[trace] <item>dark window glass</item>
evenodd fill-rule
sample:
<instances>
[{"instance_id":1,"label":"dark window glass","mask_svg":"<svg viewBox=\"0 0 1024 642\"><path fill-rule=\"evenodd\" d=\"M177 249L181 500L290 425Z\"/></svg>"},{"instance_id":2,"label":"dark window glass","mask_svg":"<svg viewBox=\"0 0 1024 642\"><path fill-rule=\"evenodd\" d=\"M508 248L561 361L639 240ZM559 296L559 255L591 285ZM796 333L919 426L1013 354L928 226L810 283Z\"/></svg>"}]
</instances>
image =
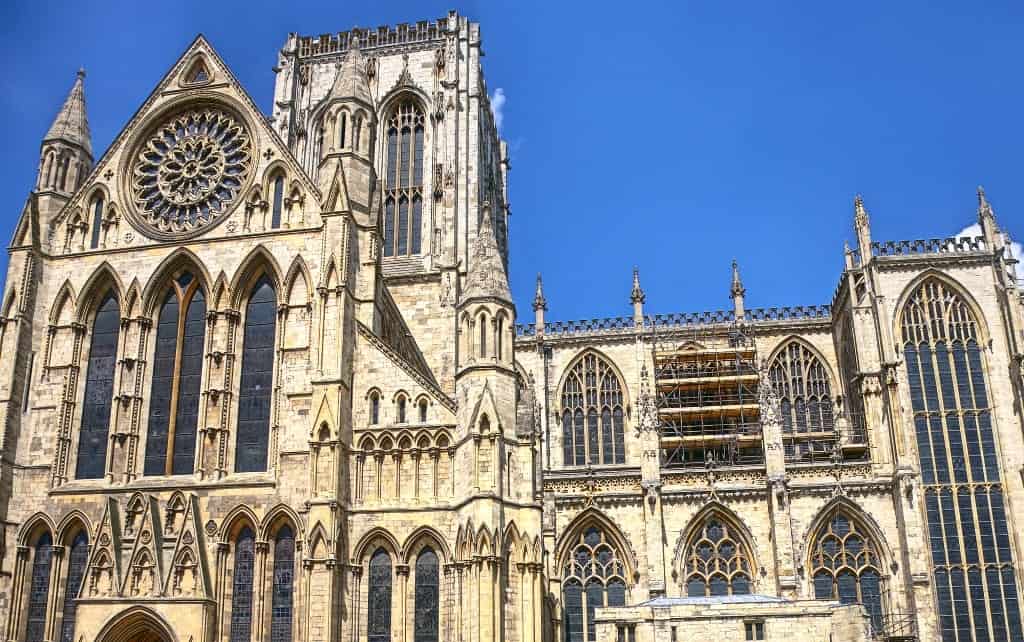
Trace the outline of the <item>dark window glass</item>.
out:
<instances>
[{"instance_id":1,"label":"dark window glass","mask_svg":"<svg viewBox=\"0 0 1024 642\"><path fill-rule=\"evenodd\" d=\"M423 166L424 144L424 130L422 126L416 126L414 133L414 152L413 175L412 182L416 185L421 185L423 181Z\"/></svg>"},{"instance_id":2,"label":"dark window glass","mask_svg":"<svg viewBox=\"0 0 1024 642\"><path fill-rule=\"evenodd\" d=\"M204 294L191 274L186 272L179 275L168 291L158 317L144 471L145 475L188 474L193 472L200 396L200 385L205 352L206 306Z\"/></svg>"},{"instance_id":3,"label":"dark window glass","mask_svg":"<svg viewBox=\"0 0 1024 642\"><path fill-rule=\"evenodd\" d=\"M103 216L104 200L102 196L97 196L93 202L93 219L90 243L90 248L94 249L98 247L100 238Z\"/></svg>"},{"instance_id":4,"label":"dark window glass","mask_svg":"<svg viewBox=\"0 0 1024 642\"><path fill-rule=\"evenodd\" d=\"M571 412L573 419L572 440L566 439L563 445L564 464L580 466L590 464L625 464L623 413L623 394L621 382L609 363L594 354L587 354L572 367L566 376L561 395L561 402L563 410L563 430ZM571 440L572 449L568 448Z\"/></svg>"},{"instance_id":5,"label":"dark window glass","mask_svg":"<svg viewBox=\"0 0 1024 642\"><path fill-rule=\"evenodd\" d=\"M410 155L411 133L408 127L401 129L400 136L400 159L399 172L400 186L404 188L409 186L410 174L409 176Z\"/></svg>"},{"instance_id":6,"label":"dark window glass","mask_svg":"<svg viewBox=\"0 0 1024 642\"><path fill-rule=\"evenodd\" d=\"M274 182L272 214L271 227L275 229L280 227L281 221L283 203L284 177L279 174Z\"/></svg>"},{"instance_id":7,"label":"dark window glass","mask_svg":"<svg viewBox=\"0 0 1024 642\"><path fill-rule=\"evenodd\" d=\"M76 477L80 479L98 479L104 476L107 449L120 323L119 305L113 292L108 292L102 301L94 320L90 347L77 460Z\"/></svg>"},{"instance_id":8,"label":"dark window glass","mask_svg":"<svg viewBox=\"0 0 1024 642\"><path fill-rule=\"evenodd\" d=\"M437 642L439 627L439 580L437 555L430 548L426 548L418 556L415 568L415 627L414 642Z\"/></svg>"},{"instance_id":9,"label":"dark window glass","mask_svg":"<svg viewBox=\"0 0 1024 642\"><path fill-rule=\"evenodd\" d=\"M48 599L53 546L51 535L47 531L39 537L35 546L29 591L28 607L27 611L26 642L43 642L47 617L47 603Z\"/></svg>"},{"instance_id":10,"label":"dark window glass","mask_svg":"<svg viewBox=\"0 0 1024 642\"><path fill-rule=\"evenodd\" d=\"M566 465L572 464L574 460L572 420L572 414L570 410L565 410L562 419L562 435L563 459Z\"/></svg>"},{"instance_id":11,"label":"dark window glass","mask_svg":"<svg viewBox=\"0 0 1024 642\"><path fill-rule=\"evenodd\" d=\"M230 642L251 642L254 553L254 536L251 528L245 527L239 532L235 545L232 600L231 607L230 634Z\"/></svg>"},{"instance_id":12,"label":"dark window glass","mask_svg":"<svg viewBox=\"0 0 1024 642\"><path fill-rule=\"evenodd\" d=\"M88 560L88 537L84 531L80 531L75 537L71 545L68 560L68 570L63 605L63 611L60 642L75 642L74 631L75 633L77 599Z\"/></svg>"},{"instance_id":13,"label":"dark window glass","mask_svg":"<svg viewBox=\"0 0 1024 642\"><path fill-rule=\"evenodd\" d=\"M385 256L399 256L419 254L422 250L422 217L425 115L419 106L409 99L398 104L388 120L386 171L386 201L392 205L385 212Z\"/></svg>"},{"instance_id":14,"label":"dark window glass","mask_svg":"<svg viewBox=\"0 0 1024 642\"><path fill-rule=\"evenodd\" d=\"M271 618L271 642L292 642L293 617L294 569L295 540L292 529L288 526L282 526L277 533L274 546L273 580L272 593Z\"/></svg>"},{"instance_id":15,"label":"dark window glass","mask_svg":"<svg viewBox=\"0 0 1024 642\"><path fill-rule=\"evenodd\" d=\"M419 423L427 423L427 410L428 406L426 400L421 400L418 405L419 407Z\"/></svg>"},{"instance_id":16,"label":"dark window glass","mask_svg":"<svg viewBox=\"0 0 1024 642\"><path fill-rule=\"evenodd\" d=\"M399 397L397 405L397 423L406 423L406 401L405 397Z\"/></svg>"},{"instance_id":17,"label":"dark window glass","mask_svg":"<svg viewBox=\"0 0 1024 642\"><path fill-rule=\"evenodd\" d=\"M601 529L591 526L581 533L563 570L563 587L566 623L566 640L579 640L583 642L593 642L596 636L595 609L607 606L625 606L626 597L625 568L616 553L612 543Z\"/></svg>"},{"instance_id":18,"label":"dark window glass","mask_svg":"<svg viewBox=\"0 0 1024 642\"><path fill-rule=\"evenodd\" d=\"M998 584L1002 572L1014 573L992 422L975 317L960 296L940 280L926 280L911 295L903 312L902 330L918 446L925 489L926 512L942 638L949 641L1017 639L1010 629L1021 626L1019 617L1009 618L1010 605L1017 602L1017 590L1014 582Z\"/></svg>"},{"instance_id":19,"label":"dark window glass","mask_svg":"<svg viewBox=\"0 0 1024 642\"><path fill-rule=\"evenodd\" d=\"M368 642L390 642L391 636L392 567L390 557L387 552L379 548L372 556L369 566L369 583L367 619Z\"/></svg>"},{"instance_id":20,"label":"dark window glass","mask_svg":"<svg viewBox=\"0 0 1024 642\"><path fill-rule=\"evenodd\" d=\"M571 580L565 583L563 591L564 595L565 624L566 642L585 642L583 627L584 623L583 612L583 595L582 586L578 580Z\"/></svg>"},{"instance_id":21,"label":"dark window glass","mask_svg":"<svg viewBox=\"0 0 1024 642\"><path fill-rule=\"evenodd\" d=\"M392 128L388 130L387 137L387 188L391 189L396 187L397 140L398 134L396 129Z\"/></svg>"},{"instance_id":22,"label":"dark window glass","mask_svg":"<svg viewBox=\"0 0 1024 642\"><path fill-rule=\"evenodd\" d=\"M384 256L393 256L395 252L394 246L395 238L395 223L394 216L395 204L393 198L388 198L385 203L384 238Z\"/></svg>"},{"instance_id":23,"label":"dark window glass","mask_svg":"<svg viewBox=\"0 0 1024 642\"><path fill-rule=\"evenodd\" d=\"M264 275L255 285L246 308L241 379L239 394L238 425L235 468L237 472L266 471L267 465L275 344L276 320L276 294L268 278Z\"/></svg>"},{"instance_id":24,"label":"dark window glass","mask_svg":"<svg viewBox=\"0 0 1024 642\"><path fill-rule=\"evenodd\" d=\"M370 423L375 425L379 423L379 416L380 398L377 393L373 393L370 400L371 402Z\"/></svg>"},{"instance_id":25,"label":"dark window glass","mask_svg":"<svg viewBox=\"0 0 1024 642\"><path fill-rule=\"evenodd\" d=\"M699 530L695 532L687 546L684 559L687 575L687 593L691 596L700 596L691 592L703 587L707 591L700 595L711 596L738 594L748 594L750 590L750 581L747 573L751 572L750 555L740 541L732 526L728 525L715 515L707 518Z\"/></svg>"},{"instance_id":26,"label":"dark window glass","mask_svg":"<svg viewBox=\"0 0 1024 642\"><path fill-rule=\"evenodd\" d=\"M346 139L347 113L341 112L339 119L340 123L339 127L338 148L343 150L346 146Z\"/></svg>"},{"instance_id":27,"label":"dark window glass","mask_svg":"<svg viewBox=\"0 0 1024 642\"><path fill-rule=\"evenodd\" d=\"M399 255L406 255L408 252L408 235L409 231L408 210L408 199L404 196L399 199L399 206L397 230L397 244L396 253Z\"/></svg>"},{"instance_id":28,"label":"dark window glass","mask_svg":"<svg viewBox=\"0 0 1024 642\"><path fill-rule=\"evenodd\" d=\"M418 195L413 197L412 202L412 206L410 251L411 254L419 254L421 250L421 236L422 214L422 200Z\"/></svg>"}]
</instances>

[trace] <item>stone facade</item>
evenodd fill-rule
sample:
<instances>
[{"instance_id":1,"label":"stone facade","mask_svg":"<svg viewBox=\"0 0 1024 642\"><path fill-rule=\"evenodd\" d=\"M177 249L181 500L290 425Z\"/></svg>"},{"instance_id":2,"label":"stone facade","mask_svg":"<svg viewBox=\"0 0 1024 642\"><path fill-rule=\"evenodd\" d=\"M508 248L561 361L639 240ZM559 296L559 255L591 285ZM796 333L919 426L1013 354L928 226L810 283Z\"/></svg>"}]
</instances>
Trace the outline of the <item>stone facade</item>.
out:
<instances>
[{"instance_id":1,"label":"stone facade","mask_svg":"<svg viewBox=\"0 0 1024 642\"><path fill-rule=\"evenodd\" d=\"M980 238L874 243L862 201L853 207L856 236L830 306L747 310L738 267L733 267L730 310L696 314L648 315L638 272L633 274L631 317L551 323L539 276L531 323L518 323L507 280L507 149L497 135L482 73L479 26L454 13L437 21L313 37L289 36L279 54L272 116L264 116L205 39L193 42L101 157L93 159L81 72L41 147L38 184L28 197L13 239L0 319L0 613L8 641L490 641L746 639L745 622L763 622L766 639L1020 639L1020 518L1024 505L1022 302L1007 238L979 190Z\"/></svg>"}]
</instances>

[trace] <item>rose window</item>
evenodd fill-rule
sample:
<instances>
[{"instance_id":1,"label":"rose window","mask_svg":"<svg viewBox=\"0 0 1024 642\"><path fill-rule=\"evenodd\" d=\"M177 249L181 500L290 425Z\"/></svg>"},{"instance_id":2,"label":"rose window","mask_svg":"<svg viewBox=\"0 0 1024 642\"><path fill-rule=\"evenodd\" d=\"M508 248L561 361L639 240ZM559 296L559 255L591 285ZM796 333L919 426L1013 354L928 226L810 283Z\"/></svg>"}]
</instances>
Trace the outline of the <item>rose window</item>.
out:
<instances>
[{"instance_id":1,"label":"rose window","mask_svg":"<svg viewBox=\"0 0 1024 642\"><path fill-rule=\"evenodd\" d=\"M222 108L206 106L178 113L161 124L143 140L134 156L130 187L135 205L142 222L154 236L167 238L189 236L216 222L225 215L244 187L250 171L252 152L250 136L242 120Z\"/></svg>"}]
</instances>

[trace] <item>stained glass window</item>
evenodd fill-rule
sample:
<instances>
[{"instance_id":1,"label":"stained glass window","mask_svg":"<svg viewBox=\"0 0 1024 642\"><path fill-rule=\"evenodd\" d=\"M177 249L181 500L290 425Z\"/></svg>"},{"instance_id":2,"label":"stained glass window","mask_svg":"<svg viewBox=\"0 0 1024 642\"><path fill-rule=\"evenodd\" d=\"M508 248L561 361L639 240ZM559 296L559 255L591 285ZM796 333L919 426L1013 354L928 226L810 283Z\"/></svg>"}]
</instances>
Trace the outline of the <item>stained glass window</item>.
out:
<instances>
[{"instance_id":1,"label":"stained glass window","mask_svg":"<svg viewBox=\"0 0 1024 642\"><path fill-rule=\"evenodd\" d=\"M272 215L271 228L276 229L280 227L282 214L283 203L284 181L283 175L278 175L274 181L273 188Z\"/></svg>"},{"instance_id":2,"label":"stained glass window","mask_svg":"<svg viewBox=\"0 0 1024 642\"><path fill-rule=\"evenodd\" d=\"M602 607L624 606L626 602L626 569L613 543L604 531L596 526L591 526L582 531L567 559L563 571L563 591L565 631L565 642L592 642L596 639L595 610Z\"/></svg>"},{"instance_id":3,"label":"stained glass window","mask_svg":"<svg viewBox=\"0 0 1024 642\"><path fill-rule=\"evenodd\" d=\"M369 566L369 579L367 619L368 642L390 642L391 634L392 565L390 555L384 549L378 549L372 556Z\"/></svg>"},{"instance_id":4,"label":"stained glass window","mask_svg":"<svg viewBox=\"0 0 1024 642\"><path fill-rule=\"evenodd\" d=\"M275 290L267 277L263 276L254 285L246 310L244 329L242 366L239 396L238 424L235 467L236 472L266 471L267 463L275 349L276 311L277 304Z\"/></svg>"},{"instance_id":5,"label":"stained glass window","mask_svg":"<svg viewBox=\"0 0 1024 642\"><path fill-rule=\"evenodd\" d=\"M690 597L720 596L749 594L751 589L752 565L750 554L733 526L715 516L707 517L699 530L695 531L687 547L684 562L686 594Z\"/></svg>"},{"instance_id":6,"label":"stained glass window","mask_svg":"<svg viewBox=\"0 0 1024 642\"><path fill-rule=\"evenodd\" d=\"M186 271L174 279L165 296L157 322L156 342L144 468L144 475L188 474L193 472L200 393L200 384L205 351L206 305L204 295L196 279Z\"/></svg>"},{"instance_id":7,"label":"stained glass window","mask_svg":"<svg viewBox=\"0 0 1024 642\"><path fill-rule=\"evenodd\" d=\"M253 531L248 527L244 527L239 533L235 542L233 584L229 642L251 642L254 554L254 538Z\"/></svg>"},{"instance_id":8,"label":"stained glass window","mask_svg":"<svg viewBox=\"0 0 1024 642\"><path fill-rule=\"evenodd\" d=\"M414 642L437 642L439 627L439 574L438 559L436 554L431 548L424 548L418 556L415 567L415 623Z\"/></svg>"},{"instance_id":9,"label":"stained glass window","mask_svg":"<svg viewBox=\"0 0 1024 642\"><path fill-rule=\"evenodd\" d=\"M98 247L100 239L103 217L104 199L102 195L97 195L92 202L93 210L93 219L90 243L90 248L94 249Z\"/></svg>"},{"instance_id":10,"label":"stained glass window","mask_svg":"<svg viewBox=\"0 0 1024 642\"><path fill-rule=\"evenodd\" d=\"M563 455L565 465L625 464L623 412L624 402L621 382L608 362L594 354L587 354L575 364L566 376L561 396L563 431Z\"/></svg>"},{"instance_id":11,"label":"stained glass window","mask_svg":"<svg viewBox=\"0 0 1024 642\"><path fill-rule=\"evenodd\" d=\"M295 539L293 531L289 526L285 525L278 530L274 546L274 554L271 614L271 642L292 642L293 617L294 569Z\"/></svg>"},{"instance_id":12,"label":"stained glass window","mask_svg":"<svg viewBox=\"0 0 1024 642\"><path fill-rule=\"evenodd\" d=\"M52 537L47 531L39 536L34 549L33 561L29 592L26 633L26 642L43 642L47 618L47 604L48 600L53 547Z\"/></svg>"},{"instance_id":13,"label":"stained glass window","mask_svg":"<svg viewBox=\"0 0 1024 642\"><path fill-rule=\"evenodd\" d=\"M415 255L421 253L421 240L425 115L419 104L412 100L405 100L396 107L388 122L386 136L386 179L384 237L384 256Z\"/></svg>"},{"instance_id":14,"label":"stained glass window","mask_svg":"<svg viewBox=\"0 0 1024 642\"><path fill-rule=\"evenodd\" d=\"M79 531L72 542L68 559L68 569L63 602L63 611L60 642L75 642L74 633L75 632L77 599L88 560L88 538L85 531Z\"/></svg>"},{"instance_id":15,"label":"stained glass window","mask_svg":"<svg viewBox=\"0 0 1024 642\"><path fill-rule=\"evenodd\" d=\"M769 372L773 390L779 400L786 460L796 462L828 459L835 450L836 438L833 416L833 401L830 382L825 366L813 352L800 342L792 341L781 349L771 364Z\"/></svg>"},{"instance_id":16,"label":"stained glass window","mask_svg":"<svg viewBox=\"0 0 1024 642\"><path fill-rule=\"evenodd\" d=\"M842 511L836 511L815 536L811 549L811 562L813 583L816 599L837 600L844 604L859 603L864 605L877 632L881 630L882 620L881 586L881 566L877 545L855 521Z\"/></svg>"},{"instance_id":17,"label":"stained glass window","mask_svg":"<svg viewBox=\"0 0 1024 642\"><path fill-rule=\"evenodd\" d=\"M94 320L88 363L77 459L76 477L80 479L96 479L104 477L115 371L120 324L120 311L117 299L113 292L108 292L102 300Z\"/></svg>"},{"instance_id":18,"label":"stained glass window","mask_svg":"<svg viewBox=\"0 0 1024 642\"><path fill-rule=\"evenodd\" d=\"M978 324L966 302L942 281L930 278L916 288L908 300L902 316L902 338L920 463L940 629L943 641L1024 639L1005 510L1000 468L997 460L991 404L988 398Z\"/></svg>"}]
</instances>

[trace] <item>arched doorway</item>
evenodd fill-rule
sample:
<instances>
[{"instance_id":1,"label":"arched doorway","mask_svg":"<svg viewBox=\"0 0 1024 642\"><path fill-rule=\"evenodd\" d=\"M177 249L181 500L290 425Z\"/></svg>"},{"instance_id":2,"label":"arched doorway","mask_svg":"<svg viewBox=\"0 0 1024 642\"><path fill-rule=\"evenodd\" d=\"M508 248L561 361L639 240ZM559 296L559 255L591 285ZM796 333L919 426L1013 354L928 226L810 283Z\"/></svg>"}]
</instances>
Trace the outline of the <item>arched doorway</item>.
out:
<instances>
[{"instance_id":1,"label":"arched doorway","mask_svg":"<svg viewBox=\"0 0 1024 642\"><path fill-rule=\"evenodd\" d=\"M150 609L143 607L133 607L109 622L98 635L97 642L176 642L174 635L160 616Z\"/></svg>"}]
</instances>

